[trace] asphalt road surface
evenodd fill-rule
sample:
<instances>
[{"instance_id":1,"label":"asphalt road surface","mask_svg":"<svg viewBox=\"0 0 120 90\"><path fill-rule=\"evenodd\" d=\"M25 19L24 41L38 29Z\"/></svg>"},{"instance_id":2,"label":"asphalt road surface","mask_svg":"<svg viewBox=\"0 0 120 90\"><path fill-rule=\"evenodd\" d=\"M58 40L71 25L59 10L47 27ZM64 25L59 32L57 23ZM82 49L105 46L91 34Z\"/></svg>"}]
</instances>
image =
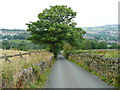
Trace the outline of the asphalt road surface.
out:
<instances>
[{"instance_id":1,"label":"asphalt road surface","mask_svg":"<svg viewBox=\"0 0 120 90\"><path fill-rule=\"evenodd\" d=\"M49 79L47 83L47 88L113 88L112 86L108 85L104 82L101 80L96 76L87 71L86 71L73 63L67 60L61 55L59 55L58 58L53 67L51 73L49 77Z\"/></svg>"}]
</instances>

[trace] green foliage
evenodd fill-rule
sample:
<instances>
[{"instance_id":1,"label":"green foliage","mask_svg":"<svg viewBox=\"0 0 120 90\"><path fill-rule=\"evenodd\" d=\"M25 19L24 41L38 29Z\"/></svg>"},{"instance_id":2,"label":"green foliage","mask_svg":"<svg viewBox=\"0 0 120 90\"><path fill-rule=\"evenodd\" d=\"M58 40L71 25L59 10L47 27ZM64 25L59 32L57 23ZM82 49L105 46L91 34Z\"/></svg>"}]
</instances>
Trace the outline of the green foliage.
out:
<instances>
[{"instance_id":1,"label":"green foliage","mask_svg":"<svg viewBox=\"0 0 120 90\"><path fill-rule=\"evenodd\" d=\"M108 48L111 49L120 49L120 45L116 43L112 43L112 45Z\"/></svg>"},{"instance_id":2,"label":"green foliage","mask_svg":"<svg viewBox=\"0 0 120 90\"><path fill-rule=\"evenodd\" d=\"M67 59L68 57L73 50L74 50L72 46L70 44L66 43L65 44L63 48L63 54Z\"/></svg>"},{"instance_id":3,"label":"green foliage","mask_svg":"<svg viewBox=\"0 0 120 90\"><path fill-rule=\"evenodd\" d=\"M70 44L66 43L63 48L64 52L71 51L73 50L73 48Z\"/></svg>"},{"instance_id":4,"label":"green foliage","mask_svg":"<svg viewBox=\"0 0 120 90\"><path fill-rule=\"evenodd\" d=\"M29 86L27 87L32 88L44 88L47 80L48 80L48 77L50 73L51 69L52 68L47 68L44 72L44 73L39 74L37 80L36 78L35 82L30 82ZM38 72L39 72L39 71L38 70Z\"/></svg>"},{"instance_id":5,"label":"green foliage","mask_svg":"<svg viewBox=\"0 0 120 90\"><path fill-rule=\"evenodd\" d=\"M103 42L98 42L97 50L98 49L107 49L108 47L107 48L107 43L102 41Z\"/></svg>"},{"instance_id":6,"label":"green foliage","mask_svg":"<svg viewBox=\"0 0 120 90\"><path fill-rule=\"evenodd\" d=\"M79 48L84 50L95 49L107 49L108 47L107 48L107 43L102 41L102 42L95 41L93 40L88 40L86 39L82 41L79 47L81 47Z\"/></svg>"},{"instance_id":7,"label":"green foliage","mask_svg":"<svg viewBox=\"0 0 120 90\"><path fill-rule=\"evenodd\" d=\"M92 49L92 44L90 40L84 40L80 46L82 50L83 48L84 50L87 49L85 50Z\"/></svg>"},{"instance_id":8,"label":"green foliage","mask_svg":"<svg viewBox=\"0 0 120 90\"><path fill-rule=\"evenodd\" d=\"M33 49L43 49L44 47L40 45L39 46L32 43L26 40L12 40L8 41L10 40L6 41L7 40L3 41L2 42L2 47L0 48L5 49L14 49L21 50L25 51Z\"/></svg>"},{"instance_id":9,"label":"green foliage","mask_svg":"<svg viewBox=\"0 0 120 90\"><path fill-rule=\"evenodd\" d=\"M51 72L51 68L53 67L48 67L43 73L39 74L40 70L39 67L32 66L35 70L38 76L35 81L36 82L31 82L29 85L30 88L45 88L46 82L48 80L50 72ZM53 59L52 66L55 62Z\"/></svg>"},{"instance_id":10,"label":"green foliage","mask_svg":"<svg viewBox=\"0 0 120 90\"><path fill-rule=\"evenodd\" d=\"M61 5L57 5L55 6L51 6L50 9L44 9L43 12L42 12L38 14L38 19L40 19L35 22L30 22L28 25L27 23L28 29L26 30L31 32L31 37L28 38L29 41L30 39L33 43L38 44L47 45L45 46L49 47L49 51L53 52L55 56L56 57L58 53L59 53L62 48L64 44L64 42L66 42L74 46L78 46L79 43L77 42L80 41L82 38L82 34L85 34L85 30L84 32L81 28L77 27L76 28L76 24L73 19L75 18L76 14L76 12L72 12L74 11L69 7L69 8L66 6L63 5L59 6Z\"/></svg>"},{"instance_id":11,"label":"green foliage","mask_svg":"<svg viewBox=\"0 0 120 90\"><path fill-rule=\"evenodd\" d=\"M7 42L9 41L2 41L2 47L0 48L5 49L10 49L10 48L12 44L10 43Z\"/></svg>"}]
</instances>

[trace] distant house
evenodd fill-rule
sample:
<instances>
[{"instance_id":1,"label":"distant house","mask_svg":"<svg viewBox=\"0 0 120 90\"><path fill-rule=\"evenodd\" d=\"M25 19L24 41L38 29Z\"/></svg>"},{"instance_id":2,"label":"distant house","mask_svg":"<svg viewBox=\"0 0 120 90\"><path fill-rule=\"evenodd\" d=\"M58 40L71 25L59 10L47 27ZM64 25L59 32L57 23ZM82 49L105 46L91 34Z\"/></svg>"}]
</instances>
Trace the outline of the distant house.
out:
<instances>
[{"instance_id":1,"label":"distant house","mask_svg":"<svg viewBox=\"0 0 120 90\"><path fill-rule=\"evenodd\" d=\"M112 45L107 45L107 47L110 47Z\"/></svg>"}]
</instances>

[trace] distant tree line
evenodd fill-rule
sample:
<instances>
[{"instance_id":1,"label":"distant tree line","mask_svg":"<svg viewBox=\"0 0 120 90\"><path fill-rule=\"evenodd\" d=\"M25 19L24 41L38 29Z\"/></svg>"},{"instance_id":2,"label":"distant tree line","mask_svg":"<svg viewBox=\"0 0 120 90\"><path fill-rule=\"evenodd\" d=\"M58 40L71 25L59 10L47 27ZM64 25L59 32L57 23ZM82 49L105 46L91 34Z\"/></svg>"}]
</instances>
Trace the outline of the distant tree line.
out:
<instances>
[{"instance_id":1,"label":"distant tree line","mask_svg":"<svg viewBox=\"0 0 120 90\"><path fill-rule=\"evenodd\" d=\"M2 40L2 45L0 45L0 48L3 49L7 50L10 49L14 49L21 50L25 51L33 49L43 49L44 47L40 45L36 45L30 42L23 41L17 42L10 42L7 40L3 41Z\"/></svg>"},{"instance_id":2,"label":"distant tree line","mask_svg":"<svg viewBox=\"0 0 120 90\"><path fill-rule=\"evenodd\" d=\"M24 51L34 49L42 49L45 47L41 45L36 45L32 43L27 41L28 40L24 41L25 40L21 41L18 40L18 43L17 41L13 42L8 41L10 40L5 40L1 42L2 44L1 46L0 44L0 48L3 49L11 49L24 50ZM116 43L112 43L102 42L104 41L100 42L93 40L88 40L86 39L81 42L79 47L76 48L84 50L97 49L120 49L120 45Z\"/></svg>"},{"instance_id":3,"label":"distant tree line","mask_svg":"<svg viewBox=\"0 0 120 90\"><path fill-rule=\"evenodd\" d=\"M116 43L111 43L111 45L108 45L108 43L103 41L99 42L94 40L88 40L86 39L82 41L79 47L79 48L84 50L95 49L119 49L120 47L120 45Z\"/></svg>"}]
</instances>

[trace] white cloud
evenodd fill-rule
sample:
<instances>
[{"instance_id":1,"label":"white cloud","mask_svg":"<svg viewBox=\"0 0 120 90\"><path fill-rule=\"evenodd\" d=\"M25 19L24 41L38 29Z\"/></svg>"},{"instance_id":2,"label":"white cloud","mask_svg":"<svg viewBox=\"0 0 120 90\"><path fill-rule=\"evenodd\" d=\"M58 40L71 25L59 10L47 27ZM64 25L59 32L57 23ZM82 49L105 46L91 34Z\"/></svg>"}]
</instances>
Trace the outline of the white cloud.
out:
<instances>
[{"instance_id":1,"label":"white cloud","mask_svg":"<svg viewBox=\"0 0 120 90\"><path fill-rule=\"evenodd\" d=\"M38 13L40 13L43 9L47 8L51 5L66 5L70 7L75 11L78 13L76 18L75 20L78 24L78 26L96 26L110 24L117 24L118 22L118 1L120 0L0 0L0 28L18 28L25 29L27 28L25 24L25 23L29 23L29 21L36 21Z\"/></svg>"}]
</instances>

